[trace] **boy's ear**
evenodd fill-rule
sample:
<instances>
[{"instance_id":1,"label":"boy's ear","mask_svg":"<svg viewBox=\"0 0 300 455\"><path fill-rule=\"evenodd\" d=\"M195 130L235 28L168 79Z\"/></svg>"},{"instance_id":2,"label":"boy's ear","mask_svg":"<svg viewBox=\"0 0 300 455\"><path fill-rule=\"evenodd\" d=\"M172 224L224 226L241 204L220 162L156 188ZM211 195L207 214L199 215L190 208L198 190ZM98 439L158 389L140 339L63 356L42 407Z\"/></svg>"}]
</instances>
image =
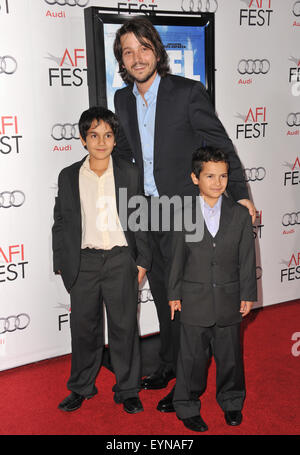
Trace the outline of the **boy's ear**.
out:
<instances>
[{"instance_id":1,"label":"boy's ear","mask_svg":"<svg viewBox=\"0 0 300 455\"><path fill-rule=\"evenodd\" d=\"M199 181L199 180L193 172L191 174L191 178L194 184L197 185L198 185Z\"/></svg>"},{"instance_id":2,"label":"boy's ear","mask_svg":"<svg viewBox=\"0 0 300 455\"><path fill-rule=\"evenodd\" d=\"M86 147L86 142L82 137L80 134L80 139L82 144L85 149Z\"/></svg>"}]
</instances>

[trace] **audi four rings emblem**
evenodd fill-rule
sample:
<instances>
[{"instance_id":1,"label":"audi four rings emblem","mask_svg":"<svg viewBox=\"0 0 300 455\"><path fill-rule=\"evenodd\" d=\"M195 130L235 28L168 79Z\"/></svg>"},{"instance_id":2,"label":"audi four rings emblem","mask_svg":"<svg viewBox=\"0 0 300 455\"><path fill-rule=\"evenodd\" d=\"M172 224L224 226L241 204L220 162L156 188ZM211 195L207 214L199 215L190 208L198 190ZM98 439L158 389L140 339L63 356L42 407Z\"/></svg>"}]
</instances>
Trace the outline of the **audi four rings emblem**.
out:
<instances>
[{"instance_id":1,"label":"audi four rings emblem","mask_svg":"<svg viewBox=\"0 0 300 455\"><path fill-rule=\"evenodd\" d=\"M84 7L88 5L89 1L90 0L45 0L46 3L50 5L54 5L56 4L60 6L66 6L64 5L73 6L77 6Z\"/></svg>"},{"instance_id":2,"label":"audi four rings emblem","mask_svg":"<svg viewBox=\"0 0 300 455\"><path fill-rule=\"evenodd\" d=\"M64 124L55 124L52 128L51 135L54 140L63 140L79 139L78 124L76 123L72 124L68 123Z\"/></svg>"},{"instance_id":3,"label":"audi four rings emblem","mask_svg":"<svg viewBox=\"0 0 300 455\"><path fill-rule=\"evenodd\" d=\"M217 12L218 4L217 0L182 0L181 5L181 7L182 11L186 12L190 11L190 12L194 11L195 12L209 12L213 13Z\"/></svg>"},{"instance_id":4,"label":"audi four rings emblem","mask_svg":"<svg viewBox=\"0 0 300 455\"><path fill-rule=\"evenodd\" d=\"M17 62L14 57L7 55L3 56L0 56L0 74L12 74L16 72L17 68Z\"/></svg>"},{"instance_id":5,"label":"audi four rings emblem","mask_svg":"<svg viewBox=\"0 0 300 455\"><path fill-rule=\"evenodd\" d=\"M266 171L265 168L261 167L257 168L250 168L252 169L247 168L244 170L245 178L246 181L259 181L263 180L266 175Z\"/></svg>"},{"instance_id":6,"label":"audi four rings emblem","mask_svg":"<svg viewBox=\"0 0 300 455\"><path fill-rule=\"evenodd\" d=\"M295 213L295 212L293 213L288 213L283 215L282 221L282 225L285 226L289 226L289 225L293 226L297 224L299 225L300 223L300 212Z\"/></svg>"},{"instance_id":7,"label":"audi four rings emblem","mask_svg":"<svg viewBox=\"0 0 300 455\"><path fill-rule=\"evenodd\" d=\"M24 313L22 313L16 316L9 316L5 318L0 318L0 334L3 334L7 332L13 332L17 330L23 330L27 328L30 322L30 318L28 314Z\"/></svg>"},{"instance_id":8,"label":"audi four rings emblem","mask_svg":"<svg viewBox=\"0 0 300 455\"><path fill-rule=\"evenodd\" d=\"M260 60L260 59L243 59L239 61L238 68L238 72L241 74L264 74L268 73L268 72L270 68L270 64L269 60L265 59Z\"/></svg>"},{"instance_id":9,"label":"audi four rings emblem","mask_svg":"<svg viewBox=\"0 0 300 455\"><path fill-rule=\"evenodd\" d=\"M16 190L15 190L11 192L7 191L4 191L0 193L0 208L20 207L24 204L25 200L25 195L22 191Z\"/></svg>"},{"instance_id":10,"label":"audi four rings emblem","mask_svg":"<svg viewBox=\"0 0 300 455\"><path fill-rule=\"evenodd\" d=\"M287 122L286 120L287 125L291 127L295 126L299 127L300 125L300 112L296 112L298 113L290 113L287 117Z\"/></svg>"},{"instance_id":11,"label":"audi four rings emblem","mask_svg":"<svg viewBox=\"0 0 300 455\"><path fill-rule=\"evenodd\" d=\"M298 17L299 15L300 17L300 1L296 1L293 6L293 14Z\"/></svg>"}]
</instances>

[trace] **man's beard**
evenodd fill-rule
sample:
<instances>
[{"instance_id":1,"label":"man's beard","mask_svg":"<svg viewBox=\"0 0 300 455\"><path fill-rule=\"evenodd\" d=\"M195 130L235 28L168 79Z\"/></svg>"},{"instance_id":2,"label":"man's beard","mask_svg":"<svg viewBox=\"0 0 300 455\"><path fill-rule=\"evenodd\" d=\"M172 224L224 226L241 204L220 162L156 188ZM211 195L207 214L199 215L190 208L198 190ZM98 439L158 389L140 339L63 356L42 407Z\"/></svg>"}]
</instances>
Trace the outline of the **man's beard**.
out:
<instances>
[{"instance_id":1,"label":"man's beard","mask_svg":"<svg viewBox=\"0 0 300 455\"><path fill-rule=\"evenodd\" d=\"M136 78L136 77L133 73L128 71L129 74L135 82L140 83L144 83L148 81L154 74L157 70L157 65L152 69L153 70L141 79Z\"/></svg>"}]
</instances>

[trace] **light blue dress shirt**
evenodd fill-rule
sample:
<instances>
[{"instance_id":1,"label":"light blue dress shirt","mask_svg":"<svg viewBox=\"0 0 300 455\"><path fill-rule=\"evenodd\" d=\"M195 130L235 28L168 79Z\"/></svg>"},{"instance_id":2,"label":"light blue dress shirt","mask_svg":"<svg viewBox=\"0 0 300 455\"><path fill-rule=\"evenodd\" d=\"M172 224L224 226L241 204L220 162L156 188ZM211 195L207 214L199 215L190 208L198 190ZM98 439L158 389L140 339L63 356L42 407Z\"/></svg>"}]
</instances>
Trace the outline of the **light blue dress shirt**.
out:
<instances>
[{"instance_id":1,"label":"light blue dress shirt","mask_svg":"<svg viewBox=\"0 0 300 455\"><path fill-rule=\"evenodd\" d=\"M219 229L220 217L221 212L222 196L220 196L216 204L212 207L211 207L205 202L203 197L201 195L200 197L200 203L202 212L207 228L212 236L213 238L216 235Z\"/></svg>"},{"instance_id":2,"label":"light blue dress shirt","mask_svg":"<svg viewBox=\"0 0 300 455\"><path fill-rule=\"evenodd\" d=\"M152 84L144 96L147 104L145 102L142 96L141 96L135 83L133 87L133 92L136 98L137 114L140 137L143 157L144 175L144 191L146 196L159 196L153 173L154 157L154 144L155 122L156 105L158 89L161 77L157 74Z\"/></svg>"}]
</instances>

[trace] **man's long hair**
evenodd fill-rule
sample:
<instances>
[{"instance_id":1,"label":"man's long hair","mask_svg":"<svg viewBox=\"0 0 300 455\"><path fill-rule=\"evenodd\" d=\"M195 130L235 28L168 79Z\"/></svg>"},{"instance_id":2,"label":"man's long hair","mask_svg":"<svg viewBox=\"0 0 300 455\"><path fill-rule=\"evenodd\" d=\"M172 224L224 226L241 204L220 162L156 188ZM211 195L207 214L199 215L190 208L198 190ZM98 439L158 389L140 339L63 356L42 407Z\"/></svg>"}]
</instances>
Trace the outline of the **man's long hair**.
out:
<instances>
[{"instance_id":1,"label":"man's long hair","mask_svg":"<svg viewBox=\"0 0 300 455\"><path fill-rule=\"evenodd\" d=\"M168 55L162 43L160 36L155 28L148 19L141 17L136 17L126 21L117 32L114 44L114 53L119 65L119 72L124 82L128 85L133 85L134 80L124 67L122 56L121 37L128 33L133 33L139 42L144 46L152 49L158 60L157 65L157 71L160 76L163 77L170 72Z\"/></svg>"}]
</instances>

